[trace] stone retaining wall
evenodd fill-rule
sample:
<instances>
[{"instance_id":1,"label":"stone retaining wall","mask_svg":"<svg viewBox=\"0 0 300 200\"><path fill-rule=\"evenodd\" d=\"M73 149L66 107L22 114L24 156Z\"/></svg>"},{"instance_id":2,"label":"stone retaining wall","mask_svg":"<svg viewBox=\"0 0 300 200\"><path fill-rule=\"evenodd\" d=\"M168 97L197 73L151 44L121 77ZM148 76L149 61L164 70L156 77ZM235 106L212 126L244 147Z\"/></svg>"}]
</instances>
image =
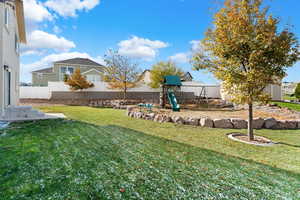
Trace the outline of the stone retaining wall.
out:
<instances>
[{"instance_id":1,"label":"stone retaining wall","mask_svg":"<svg viewBox=\"0 0 300 200\"><path fill-rule=\"evenodd\" d=\"M169 122L178 124L182 124L196 126L206 127L213 128L236 129L247 129L247 124L248 124L247 120L234 118L230 119L221 119L199 118L184 118L177 116L170 117L169 115L150 113L146 113L139 111L134 107L127 107L127 115L133 118L149 120L161 123ZM265 119L261 118L255 118L253 121L253 125L254 129L280 129L278 130L287 129L300 129L300 120L291 121L289 120L277 120L273 118L269 118Z\"/></svg>"}]
</instances>

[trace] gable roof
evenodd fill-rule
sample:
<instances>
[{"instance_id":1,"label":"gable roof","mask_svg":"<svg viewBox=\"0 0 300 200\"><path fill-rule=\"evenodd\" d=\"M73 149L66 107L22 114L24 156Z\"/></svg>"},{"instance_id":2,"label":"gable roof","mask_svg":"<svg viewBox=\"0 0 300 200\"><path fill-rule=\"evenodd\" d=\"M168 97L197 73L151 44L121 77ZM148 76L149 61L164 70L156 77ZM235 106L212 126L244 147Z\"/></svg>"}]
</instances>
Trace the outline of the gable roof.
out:
<instances>
[{"instance_id":1,"label":"gable roof","mask_svg":"<svg viewBox=\"0 0 300 200\"><path fill-rule=\"evenodd\" d=\"M99 66L104 67L104 66L90 59L86 58L73 58L71 59L63 60L54 62L54 64L71 64L86 65Z\"/></svg>"},{"instance_id":2,"label":"gable roof","mask_svg":"<svg viewBox=\"0 0 300 200\"><path fill-rule=\"evenodd\" d=\"M182 81L192 81L193 79L193 77L190 72L187 72L181 77Z\"/></svg>"},{"instance_id":3,"label":"gable roof","mask_svg":"<svg viewBox=\"0 0 300 200\"><path fill-rule=\"evenodd\" d=\"M50 68L46 68L34 71L31 72L35 73L53 73L53 69L51 66Z\"/></svg>"}]
</instances>

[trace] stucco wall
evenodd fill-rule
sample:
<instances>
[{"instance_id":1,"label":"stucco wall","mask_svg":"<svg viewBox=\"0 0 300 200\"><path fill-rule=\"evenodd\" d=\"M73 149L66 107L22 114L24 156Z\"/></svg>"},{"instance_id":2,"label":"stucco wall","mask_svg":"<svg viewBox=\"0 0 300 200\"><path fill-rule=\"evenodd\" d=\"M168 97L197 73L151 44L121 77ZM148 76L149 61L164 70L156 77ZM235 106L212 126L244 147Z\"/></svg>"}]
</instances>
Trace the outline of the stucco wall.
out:
<instances>
[{"instance_id":1,"label":"stucco wall","mask_svg":"<svg viewBox=\"0 0 300 200\"><path fill-rule=\"evenodd\" d=\"M0 78L1 84L1 95L0 99L1 99L0 103L3 110L4 100L4 96L5 96L3 92L4 88L4 68L3 70L4 65L8 66L11 73L11 105L17 105L19 101L19 73L20 69L19 60L19 54L15 48L15 36L18 35L18 29L15 12L11 7L4 4L5 3L0 3L0 29L1 33L0 37L1 53L0 51L1 60L0 58L1 69L0 73L1 80ZM4 23L4 6L9 7L9 23L8 28Z\"/></svg>"}]
</instances>

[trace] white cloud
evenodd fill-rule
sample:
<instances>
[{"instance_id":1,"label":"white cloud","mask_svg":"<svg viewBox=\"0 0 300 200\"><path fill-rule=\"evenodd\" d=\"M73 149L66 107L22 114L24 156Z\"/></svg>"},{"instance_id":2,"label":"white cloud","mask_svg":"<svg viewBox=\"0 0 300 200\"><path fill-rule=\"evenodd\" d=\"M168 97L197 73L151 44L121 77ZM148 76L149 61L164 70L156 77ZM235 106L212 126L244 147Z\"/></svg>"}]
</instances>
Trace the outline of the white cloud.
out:
<instances>
[{"instance_id":1,"label":"white cloud","mask_svg":"<svg viewBox=\"0 0 300 200\"><path fill-rule=\"evenodd\" d=\"M38 0L24 0L24 10L26 21L28 21L28 23L32 23L41 22L45 20L52 20L53 18L53 17L49 11L44 6L42 3L37 1Z\"/></svg>"},{"instance_id":2,"label":"white cloud","mask_svg":"<svg viewBox=\"0 0 300 200\"><path fill-rule=\"evenodd\" d=\"M97 6L100 2L100 0L48 0L45 2L45 6L54 11L60 15L64 17L76 17L77 15L77 11L85 10L86 11L90 10Z\"/></svg>"},{"instance_id":3,"label":"white cloud","mask_svg":"<svg viewBox=\"0 0 300 200\"><path fill-rule=\"evenodd\" d=\"M118 43L119 49L119 53L122 55L134 58L137 58L147 60L151 60L157 56L158 50L159 49L168 47L168 44L164 42L157 40L155 40L155 41L143 38L140 38L134 35L131 39L122 41Z\"/></svg>"},{"instance_id":4,"label":"white cloud","mask_svg":"<svg viewBox=\"0 0 300 200\"><path fill-rule=\"evenodd\" d=\"M203 50L203 49L200 41L198 40L193 40L191 41L190 42L191 46L192 44L192 52L204 51Z\"/></svg>"},{"instance_id":5,"label":"white cloud","mask_svg":"<svg viewBox=\"0 0 300 200\"><path fill-rule=\"evenodd\" d=\"M27 39L27 43L26 45L22 47L22 53L31 52L37 51L41 51L47 49L53 49L57 51L67 51L76 46L73 42L68 40L63 37L59 37L53 34L38 30L35 30L29 34Z\"/></svg>"},{"instance_id":6,"label":"white cloud","mask_svg":"<svg viewBox=\"0 0 300 200\"><path fill-rule=\"evenodd\" d=\"M105 65L103 58L100 56L98 56L94 58L87 53L75 52L66 52L62 53L56 54L51 54L47 56L46 56L39 60L35 62L27 64L21 64L21 76L22 82L30 82L31 80L31 72L37 70L42 69L47 67L51 67L53 62L55 62L61 60L69 59L78 57L83 58L88 58L93 60L101 64Z\"/></svg>"},{"instance_id":7,"label":"white cloud","mask_svg":"<svg viewBox=\"0 0 300 200\"><path fill-rule=\"evenodd\" d=\"M178 53L174 55L169 57L170 60L177 63L188 63L190 59L189 56L190 58L190 54L188 53Z\"/></svg>"}]
</instances>

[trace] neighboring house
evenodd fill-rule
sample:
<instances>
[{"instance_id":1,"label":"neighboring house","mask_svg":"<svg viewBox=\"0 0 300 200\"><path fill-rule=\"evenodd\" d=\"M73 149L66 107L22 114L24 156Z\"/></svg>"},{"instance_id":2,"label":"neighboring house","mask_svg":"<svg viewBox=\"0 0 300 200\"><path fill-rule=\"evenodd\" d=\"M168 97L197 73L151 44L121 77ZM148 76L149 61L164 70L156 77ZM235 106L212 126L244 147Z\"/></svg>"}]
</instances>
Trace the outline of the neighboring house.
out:
<instances>
[{"instance_id":1,"label":"neighboring house","mask_svg":"<svg viewBox=\"0 0 300 200\"><path fill-rule=\"evenodd\" d=\"M21 0L0 0L0 118L4 115L6 108L10 106L14 106L18 105L19 101L19 80L20 70L19 47L19 43L26 43L25 24L24 20L23 1Z\"/></svg>"},{"instance_id":2,"label":"neighboring house","mask_svg":"<svg viewBox=\"0 0 300 200\"><path fill-rule=\"evenodd\" d=\"M283 82L282 86L283 94L284 95L291 95L295 93L295 89L296 89L298 83L296 82Z\"/></svg>"},{"instance_id":3,"label":"neighboring house","mask_svg":"<svg viewBox=\"0 0 300 200\"><path fill-rule=\"evenodd\" d=\"M140 81L145 84L147 84L147 85L151 83L151 70L148 69L144 71L141 75ZM184 82L193 82L193 78L191 74L188 72L187 72L181 77L181 81Z\"/></svg>"},{"instance_id":4,"label":"neighboring house","mask_svg":"<svg viewBox=\"0 0 300 200\"><path fill-rule=\"evenodd\" d=\"M104 66L96 62L86 58L72 58L74 59L70 59L54 62L52 67L34 71L32 73L32 85L35 86L48 86L48 82L63 82L64 80L65 75L70 75L74 73L76 69L80 69L82 75L85 75L88 81L95 82L100 82L101 80L101 74L100 74L103 70Z\"/></svg>"}]
</instances>

